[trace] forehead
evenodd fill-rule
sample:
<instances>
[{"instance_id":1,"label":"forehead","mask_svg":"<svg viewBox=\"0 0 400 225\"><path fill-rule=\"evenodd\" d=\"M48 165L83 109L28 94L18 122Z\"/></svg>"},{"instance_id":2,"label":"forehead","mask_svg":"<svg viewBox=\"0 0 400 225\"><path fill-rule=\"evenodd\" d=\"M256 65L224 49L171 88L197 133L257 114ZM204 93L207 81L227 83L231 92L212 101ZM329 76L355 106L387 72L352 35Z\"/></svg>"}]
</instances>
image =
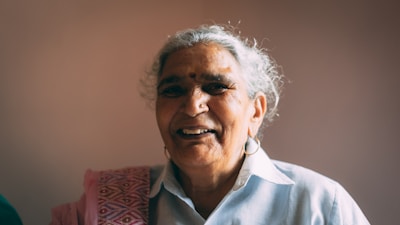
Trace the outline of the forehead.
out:
<instances>
[{"instance_id":1,"label":"forehead","mask_svg":"<svg viewBox=\"0 0 400 225\"><path fill-rule=\"evenodd\" d=\"M160 78L171 75L178 76L198 77L202 74L214 74L230 76L233 75L240 75L240 66L232 54L222 46L214 43L208 43L206 44L200 43L188 48L184 48L170 54L165 62Z\"/></svg>"}]
</instances>

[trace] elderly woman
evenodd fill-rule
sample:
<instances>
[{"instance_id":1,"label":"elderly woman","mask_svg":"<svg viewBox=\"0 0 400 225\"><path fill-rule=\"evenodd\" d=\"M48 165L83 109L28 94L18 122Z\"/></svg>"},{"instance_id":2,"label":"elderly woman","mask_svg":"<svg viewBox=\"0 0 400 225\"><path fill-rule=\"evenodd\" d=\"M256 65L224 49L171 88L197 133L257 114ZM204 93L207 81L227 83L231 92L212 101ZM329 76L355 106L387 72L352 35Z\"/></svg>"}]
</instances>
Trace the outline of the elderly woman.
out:
<instances>
[{"instance_id":1,"label":"elderly woman","mask_svg":"<svg viewBox=\"0 0 400 225\"><path fill-rule=\"evenodd\" d=\"M52 224L214 224L281 224L292 225L329 224L335 225L344 224L369 224L362 212L347 192L336 182L312 171L292 164L271 160L261 147L257 136L263 123L271 122L276 114L281 84L281 76L278 72L276 66L263 49L259 48L256 44L242 39L221 26L211 25L182 31L169 38L154 63L151 71L143 83L147 90L146 96L155 101L156 118L160 133L165 145L164 150L169 162L165 166L151 167L136 167L98 172L88 171L85 178L85 192L80 201L54 208ZM149 87L154 94L152 99Z\"/></svg>"}]
</instances>

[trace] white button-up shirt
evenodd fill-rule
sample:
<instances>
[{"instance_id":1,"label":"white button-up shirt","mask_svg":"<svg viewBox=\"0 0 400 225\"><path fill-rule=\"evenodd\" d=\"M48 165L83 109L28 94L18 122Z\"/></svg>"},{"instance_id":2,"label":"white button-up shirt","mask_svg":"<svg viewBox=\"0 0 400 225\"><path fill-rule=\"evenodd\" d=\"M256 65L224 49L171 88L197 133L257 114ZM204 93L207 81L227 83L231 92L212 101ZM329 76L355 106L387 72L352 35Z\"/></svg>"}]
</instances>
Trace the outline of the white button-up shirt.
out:
<instances>
[{"instance_id":1,"label":"white button-up shirt","mask_svg":"<svg viewBox=\"0 0 400 225\"><path fill-rule=\"evenodd\" d=\"M165 225L232 225L324 225L368 225L369 223L364 215L353 199L340 184L326 177L308 169L295 165L270 159L264 151L261 149L254 154L246 157L235 183L230 191L209 216L206 220L196 211L193 202L186 195L181 186L176 179L170 163L163 167L155 167L151 169L152 183L150 197L150 224ZM255 142L249 138L248 148L252 151L257 147Z\"/></svg>"}]
</instances>

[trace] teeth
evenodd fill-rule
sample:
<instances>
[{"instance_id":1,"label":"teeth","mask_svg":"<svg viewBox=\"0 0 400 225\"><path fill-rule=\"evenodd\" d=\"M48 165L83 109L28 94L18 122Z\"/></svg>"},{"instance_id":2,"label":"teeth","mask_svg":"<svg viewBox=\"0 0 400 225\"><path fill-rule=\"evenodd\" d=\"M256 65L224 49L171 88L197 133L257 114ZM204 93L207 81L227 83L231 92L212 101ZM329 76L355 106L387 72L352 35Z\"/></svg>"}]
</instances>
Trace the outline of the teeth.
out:
<instances>
[{"instance_id":1,"label":"teeth","mask_svg":"<svg viewBox=\"0 0 400 225\"><path fill-rule=\"evenodd\" d=\"M182 129L183 134L194 135L202 134L207 132L210 130L206 129Z\"/></svg>"}]
</instances>

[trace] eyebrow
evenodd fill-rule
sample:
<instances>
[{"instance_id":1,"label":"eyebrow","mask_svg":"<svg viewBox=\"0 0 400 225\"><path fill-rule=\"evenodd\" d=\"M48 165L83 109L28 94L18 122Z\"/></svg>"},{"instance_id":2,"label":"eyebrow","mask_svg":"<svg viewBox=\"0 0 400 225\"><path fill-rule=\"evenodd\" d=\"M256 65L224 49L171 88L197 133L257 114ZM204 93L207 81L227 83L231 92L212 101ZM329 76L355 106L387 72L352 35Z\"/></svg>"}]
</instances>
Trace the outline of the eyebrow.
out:
<instances>
[{"instance_id":1,"label":"eyebrow","mask_svg":"<svg viewBox=\"0 0 400 225\"><path fill-rule=\"evenodd\" d=\"M172 76L168 76L168 77L161 80L160 81L157 86L157 89L166 84L177 83L182 80L183 80L183 77L182 76L174 75L170 75Z\"/></svg>"},{"instance_id":2,"label":"eyebrow","mask_svg":"<svg viewBox=\"0 0 400 225\"><path fill-rule=\"evenodd\" d=\"M232 82L231 79L229 79L226 75L218 74L202 74L201 76L204 80L209 81L217 81Z\"/></svg>"},{"instance_id":3,"label":"eyebrow","mask_svg":"<svg viewBox=\"0 0 400 225\"><path fill-rule=\"evenodd\" d=\"M200 79L207 81L220 81L230 83L235 83L225 75L219 74L214 74L204 73L200 75ZM158 88L166 84L177 83L183 80L188 79L187 76L171 75L166 78L162 79L157 86L157 88Z\"/></svg>"}]
</instances>

